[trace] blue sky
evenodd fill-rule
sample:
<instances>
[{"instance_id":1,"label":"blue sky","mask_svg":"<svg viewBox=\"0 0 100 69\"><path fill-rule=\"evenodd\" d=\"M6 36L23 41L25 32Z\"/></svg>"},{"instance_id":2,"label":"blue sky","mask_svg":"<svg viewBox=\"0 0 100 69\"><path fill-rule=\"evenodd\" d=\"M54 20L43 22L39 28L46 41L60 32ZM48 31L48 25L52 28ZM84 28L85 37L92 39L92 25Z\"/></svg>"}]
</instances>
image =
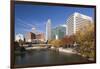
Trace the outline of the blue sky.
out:
<instances>
[{"instance_id":1,"label":"blue sky","mask_svg":"<svg viewBox=\"0 0 100 69\"><path fill-rule=\"evenodd\" d=\"M52 28L57 27L57 26L65 24L68 17L75 12L78 12L91 17L94 18L94 8L85 8L75 7L59 6L49 6L39 5L23 4L15 4L15 33L19 33L24 35L27 31L28 32L32 31L32 27L35 27L38 32L44 32L45 34L45 30L46 26L45 28L48 19L51 19Z\"/></svg>"}]
</instances>

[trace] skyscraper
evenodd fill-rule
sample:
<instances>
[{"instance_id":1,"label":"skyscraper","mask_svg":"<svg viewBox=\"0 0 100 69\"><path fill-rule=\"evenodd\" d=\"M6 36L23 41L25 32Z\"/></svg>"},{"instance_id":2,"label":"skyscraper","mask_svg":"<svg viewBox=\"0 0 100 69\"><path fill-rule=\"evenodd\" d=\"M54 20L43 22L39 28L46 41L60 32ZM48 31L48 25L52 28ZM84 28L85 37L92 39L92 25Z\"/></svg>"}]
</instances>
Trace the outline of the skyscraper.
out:
<instances>
[{"instance_id":1,"label":"skyscraper","mask_svg":"<svg viewBox=\"0 0 100 69\"><path fill-rule=\"evenodd\" d=\"M52 35L51 33L52 39L62 39L66 34L66 27L62 25L61 25L57 27L52 29Z\"/></svg>"},{"instance_id":2,"label":"skyscraper","mask_svg":"<svg viewBox=\"0 0 100 69\"><path fill-rule=\"evenodd\" d=\"M46 24L46 40L51 40L51 20L49 18Z\"/></svg>"},{"instance_id":3,"label":"skyscraper","mask_svg":"<svg viewBox=\"0 0 100 69\"><path fill-rule=\"evenodd\" d=\"M67 25L66 31L67 29L67 34L70 35L72 35L76 33L76 31L80 30L80 29L85 27L83 26L89 23L93 23L92 17L90 17L86 15L75 12L74 14L70 15L68 19L67 20L66 25L67 23L66 27Z\"/></svg>"},{"instance_id":4,"label":"skyscraper","mask_svg":"<svg viewBox=\"0 0 100 69\"><path fill-rule=\"evenodd\" d=\"M68 35L68 26L66 24L66 35Z\"/></svg>"}]
</instances>

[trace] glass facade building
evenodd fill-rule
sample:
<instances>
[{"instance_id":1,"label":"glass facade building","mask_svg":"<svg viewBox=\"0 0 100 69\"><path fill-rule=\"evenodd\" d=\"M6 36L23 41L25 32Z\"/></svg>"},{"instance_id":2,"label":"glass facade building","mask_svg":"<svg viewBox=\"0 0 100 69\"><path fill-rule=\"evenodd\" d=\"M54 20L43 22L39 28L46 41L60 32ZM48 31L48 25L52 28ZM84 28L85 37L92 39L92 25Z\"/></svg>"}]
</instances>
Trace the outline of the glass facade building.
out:
<instances>
[{"instance_id":1,"label":"glass facade building","mask_svg":"<svg viewBox=\"0 0 100 69\"><path fill-rule=\"evenodd\" d=\"M59 26L53 29L52 30L52 36L51 34L52 39L62 39L66 34L66 28L67 27Z\"/></svg>"},{"instance_id":2,"label":"glass facade building","mask_svg":"<svg viewBox=\"0 0 100 69\"><path fill-rule=\"evenodd\" d=\"M46 24L46 40L51 40L51 20L49 18Z\"/></svg>"}]
</instances>

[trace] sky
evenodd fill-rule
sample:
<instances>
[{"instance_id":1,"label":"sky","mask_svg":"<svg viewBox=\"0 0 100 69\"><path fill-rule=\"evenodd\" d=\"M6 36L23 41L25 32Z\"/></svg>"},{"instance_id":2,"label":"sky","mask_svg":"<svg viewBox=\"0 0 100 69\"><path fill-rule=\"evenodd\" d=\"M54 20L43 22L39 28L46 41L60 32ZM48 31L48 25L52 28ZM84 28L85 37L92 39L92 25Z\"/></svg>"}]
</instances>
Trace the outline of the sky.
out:
<instances>
[{"instance_id":1,"label":"sky","mask_svg":"<svg viewBox=\"0 0 100 69\"><path fill-rule=\"evenodd\" d=\"M54 28L60 25L64 25L66 24L66 20L67 20L69 16L75 12L76 12L92 17L94 20L94 8L90 8L76 7L59 6L52 6L40 5L24 4L15 4L15 33L19 33L25 35L26 32L30 32L33 30L31 29L36 29L36 31L40 32L44 32L45 34L46 28L46 24L49 18L51 20L51 24L52 28Z\"/></svg>"}]
</instances>

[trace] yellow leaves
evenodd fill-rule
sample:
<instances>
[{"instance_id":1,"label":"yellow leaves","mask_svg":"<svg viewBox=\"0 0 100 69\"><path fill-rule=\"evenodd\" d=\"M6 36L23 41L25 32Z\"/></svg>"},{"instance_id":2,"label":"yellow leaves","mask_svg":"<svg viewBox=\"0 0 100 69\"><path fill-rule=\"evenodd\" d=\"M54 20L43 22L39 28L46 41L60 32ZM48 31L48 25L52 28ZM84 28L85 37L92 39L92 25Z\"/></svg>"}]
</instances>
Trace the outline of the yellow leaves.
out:
<instances>
[{"instance_id":1,"label":"yellow leaves","mask_svg":"<svg viewBox=\"0 0 100 69\"><path fill-rule=\"evenodd\" d=\"M95 37L94 32L94 24L93 23L89 23L85 25L84 26L83 28L85 29L82 29L78 30L75 36L76 36L76 43L77 41L80 45L80 52L81 54L86 56L89 57L93 57L94 59L95 47L94 43L95 41L94 42L95 38L93 37Z\"/></svg>"},{"instance_id":2,"label":"yellow leaves","mask_svg":"<svg viewBox=\"0 0 100 69\"><path fill-rule=\"evenodd\" d=\"M52 40L51 43L52 45L57 47L61 45L62 45L62 41L60 40Z\"/></svg>"},{"instance_id":3,"label":"yellow leaves","mask_svg":"<svg viewBox=\"0 0 100 69\"><path fill-rule=\"evenodd\" d=\"M90 23L91 24L87 24L83 26L85 27L83 32L83 30L81 30L77 31L76 35L76 39L79 41L87 41L88 40L89 41L93 39L94 35L94 25Z\"/></svg>"}]
</instances>

